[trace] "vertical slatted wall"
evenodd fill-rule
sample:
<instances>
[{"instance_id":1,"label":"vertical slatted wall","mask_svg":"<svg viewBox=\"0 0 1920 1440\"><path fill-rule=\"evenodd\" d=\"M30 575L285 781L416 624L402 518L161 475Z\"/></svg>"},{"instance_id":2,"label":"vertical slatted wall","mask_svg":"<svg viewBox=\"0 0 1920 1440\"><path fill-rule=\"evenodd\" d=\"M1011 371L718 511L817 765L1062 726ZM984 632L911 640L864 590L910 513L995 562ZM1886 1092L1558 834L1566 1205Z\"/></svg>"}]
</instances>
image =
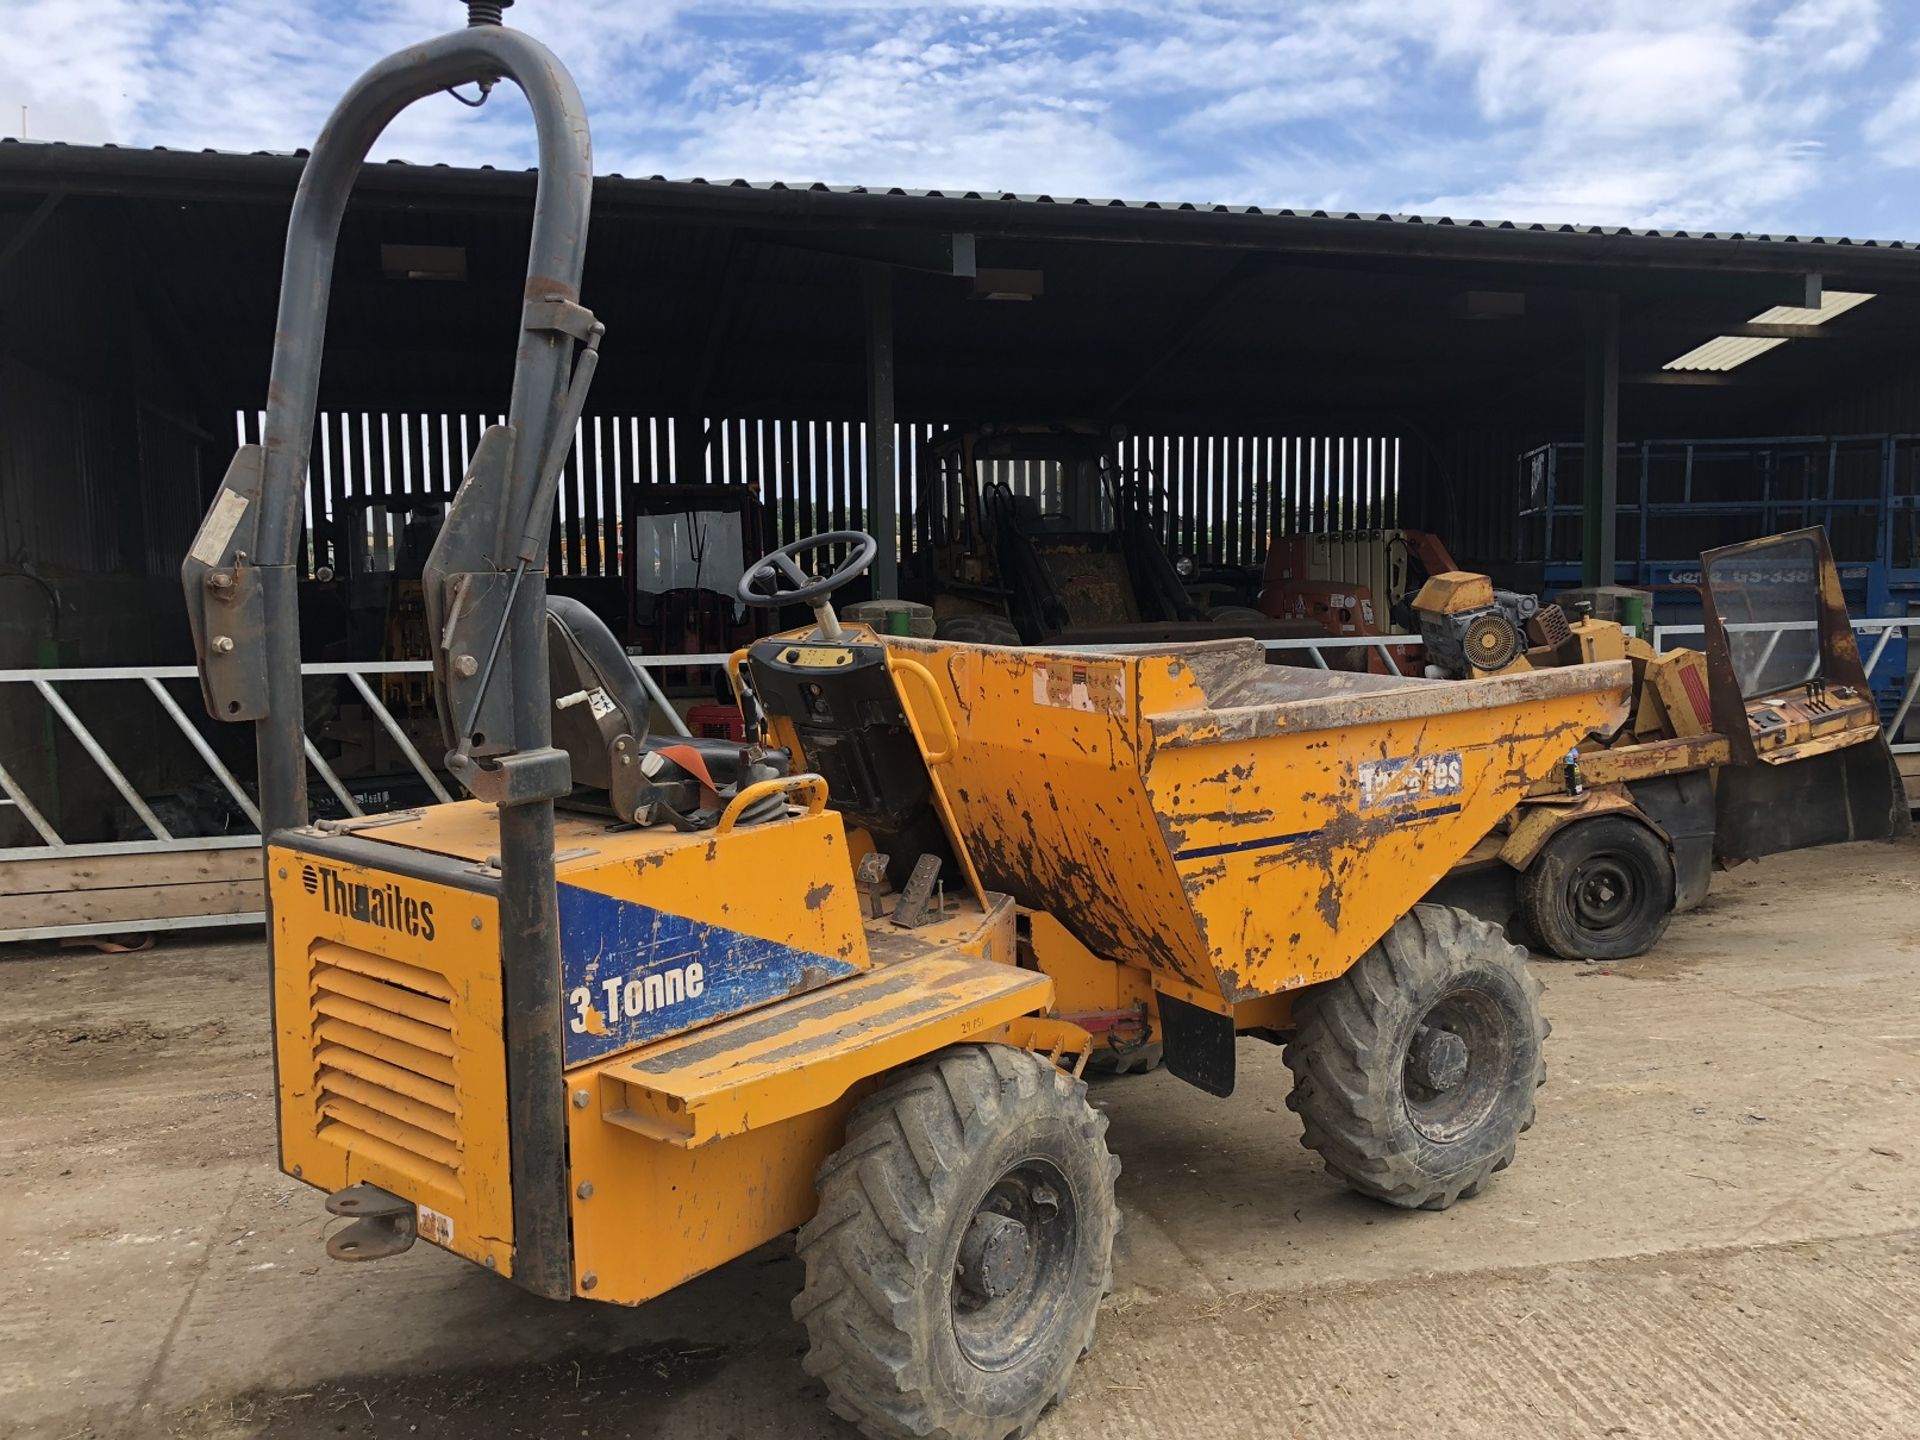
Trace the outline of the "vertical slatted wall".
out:
<instances>
[{"instance_id":1,"label":"vertical slatted wall","mask_svg":"<svg viewBox=\"0 0 1920 1440\"><path fill-rule=\"evenodd\" d=\"M1405 525L1437 532L1458 561L1470 568L1496 566L1513 560L1538 560L1544 534L1538 521L1525 513L1533 503L1527 454L1553 436L1530 430L1463 426L1450 429L1435 444L1410 447L1403 477L1408 494L1420 497L1416 514L1404 518ZM1631 480L1622 472L1623 499Z\"/></svg>"},{"instance_id":2,"label":"vertical slatted wall","mask_svg":"<svg viewBox=\"0 0 1920 1440\"><path fill-rule=\"evenodd\" d=\"M548 566L557 576L613 576L622 572L621 523L630 493L657 482L753 485L767 504L779 542L826 530L867 527L866 426L854 420L716 418L707 422L703 473L680 475L673 419L600 415L582 419L560 488ZM1384 529L1400 524L1402 443L1399 437L1215 434L1137 434L1120 444L1121 467L1148 477L1161 535L1170 553L1208 565L1259 567L1273 535ZM352 412L321 415L310 468L303 573L311 576L316 562L315 527L352 525L364 570L389 569L409 500L444 500L456 489L481 432L499 416ZM904 423L897 428L896 509L903 553L911 550L917 533L915 497L926 444L943 426ZM259 439L262 415L246 411L237 416L240 443Z\"/></svg>"}]
</instances>

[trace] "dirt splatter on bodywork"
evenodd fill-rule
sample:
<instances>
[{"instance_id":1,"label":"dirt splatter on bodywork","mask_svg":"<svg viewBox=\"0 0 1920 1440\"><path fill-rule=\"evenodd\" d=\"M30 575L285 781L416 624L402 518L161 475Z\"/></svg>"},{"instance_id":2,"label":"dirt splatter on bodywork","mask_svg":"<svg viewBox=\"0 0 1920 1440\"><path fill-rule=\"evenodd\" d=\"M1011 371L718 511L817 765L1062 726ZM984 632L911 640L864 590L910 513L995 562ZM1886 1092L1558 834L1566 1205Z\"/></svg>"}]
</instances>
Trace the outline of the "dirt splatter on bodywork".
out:
<instances>
[{"instance_id":1,"label":"dirt splatter on bodywork","mask_svg":"<svg viewBox=\"0 0 1920 1440\"><path fill-rule=\"evenodd\" d=\"M939 677L958 723L959 744L943 775L956 820L986 886L1057 917L1088 949L1238 1003L1341 974L1586 734L1623 718L1630 670L1623 662L1455 683L1268 667L1252 642L1207 642L1144 654L996 650L890 638ZM1064 705L1056 673L1098 674L1103 702L1118 689L1126 704Z\"/></svg>"}]
</instances>

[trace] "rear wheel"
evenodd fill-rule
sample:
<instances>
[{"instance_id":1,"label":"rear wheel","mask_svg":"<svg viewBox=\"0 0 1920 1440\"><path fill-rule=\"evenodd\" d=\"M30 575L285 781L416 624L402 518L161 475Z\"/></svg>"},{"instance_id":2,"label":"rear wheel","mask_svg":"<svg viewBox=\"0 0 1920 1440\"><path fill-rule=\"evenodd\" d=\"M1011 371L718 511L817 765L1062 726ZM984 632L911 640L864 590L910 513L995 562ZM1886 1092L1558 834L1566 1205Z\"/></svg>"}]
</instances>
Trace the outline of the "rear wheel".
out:
<instances>
[{"instance_id":1,"label":"rear wheel","mask_svg":"<svg viewBox=\"0 0 1920 1440\"><path fill-rule=\"evenodd\" d=\"M1670 920L1675 902L1675 870L1665 842L1641 822L1616 813L1577 820L1551 838L1518 880L1517 892L1521 913L1531 937L1557 957L1568 960L1616 960L1642 954L1661 938Z\"/></svg>"},{"instance_id":2,"label":"rear wheel","mask_svg":"<svg viewBox=\"0 0 1920 1440\"><path fill-rule=\"evenodd\" d=\"M1016 647L1023 644L1019 631L1011 621L1002 616L982 613L956 615L940 621L935 630L935 638L961 643Z\"/></svg>"},{"instance_id":3,"label":"rear wheel","mask_svg":"<svg viewBox=\"0 0 1920 1440\"><path fill-rule=\"evenodd\" d=\"M1265 627L1271 623L1269 617L1259 610L1246 606L1229 605L1211 608L1206 613L1206 620L1216 624L1241 624Z\"/></svg>"},{"instance_id":4,"label":"rear wheel","mask_svg":"<svg viewBox=\"0 0 1920 1440\"><path fill-rule=\"evenodd\" d=\"M1106 1118L1087 1105L1084 1086L1031 1052L992 1045L954 1048L910 1068L851 1112L845 1145L819 1171L819 1213L799 1233L807 1283L793 1305L811 1340L804 1367L826 1383L830 1407L875 1440L937 1435L954 1440L1002 1440L1025 1433L1045 1408L1065 1395L1073 1367L1091 1345L1099 1302L1108 1286L1117 1216L1112 1184L1120 1166L1105 1145Z\"/></svg>"},{"instance_id":5,"label":"rear wheel","mask_svg":"<svg viewBox=\"0 0 1920 1440\"><path fill-rule=\"evenodd\" d=\"M1524 950L1508 941L1500 928L1443 905L1417 905L1340 978L1304 992L1294 1002L1295 1029L1284 1056L1296 1079L1287 1103L1303 1120L1302 1143L1322 1155L1329 1171L1360 1192L1404 1208L1440 1209L1477 1193L1491 1175L1512 1163L1518 1137L1533 1121L1536 1089L1545 1079L1543 1047L1550 1028L1539 1009L1541 986L1526 970Z\"/></svg>"}]
</instances>

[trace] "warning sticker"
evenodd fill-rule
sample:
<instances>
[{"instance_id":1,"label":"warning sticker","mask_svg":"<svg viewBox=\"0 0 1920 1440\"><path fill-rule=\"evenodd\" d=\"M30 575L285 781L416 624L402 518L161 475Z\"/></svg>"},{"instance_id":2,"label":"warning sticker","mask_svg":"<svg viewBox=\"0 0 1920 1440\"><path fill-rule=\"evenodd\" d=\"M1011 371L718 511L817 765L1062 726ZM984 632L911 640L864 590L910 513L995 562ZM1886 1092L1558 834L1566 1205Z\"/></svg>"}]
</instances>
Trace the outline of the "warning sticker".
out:
<instances>
[{"instance_id":1,"label":"warning sticker","mask_svg":"<svg viewBox=\"0 0 1920 1440\"><path fill-rule=\"evenodd\" d=\"M421 1237L441 1246L450 1246L454 1241L455 1228L452 1218L425 1205L417 1205L417 1232Z\"/></svg>"},{"instance_id":2,"label":"warning sticker","mask_svg":"<svg viewBox=\"0 0 1920 1440\"><path fill-rule=\"evenodd\" d=\"M587 692L587 702L594 718L599 719L611 714L618 707L604 688L596 687Z\"/></svg>"},{"instance_id":3,"label":"warning sticker","mask_svg":"<svg viewBox=\"0 0 1920 1440\"><path fill-rule=\"evenodd\" d=\"M1033 700L1040 705L1113 715L1123 715L1127 706L1127 675L1124 663L1115 661L1082 661L1054 660L1035 663L1032 674Z\"/></svg>"},{"instance_id":4,"label":"warning sticker","mask_svg":"<svg viewBox=\"0 0 1920 1440\"><path fill-rule=\"evenodd\" d=\"M230 541L249 505L248 499L236 491L223 489L209 511L189 552L189 557L202 565L213 567L220 565Z\"/></svg>"}]
</instances>

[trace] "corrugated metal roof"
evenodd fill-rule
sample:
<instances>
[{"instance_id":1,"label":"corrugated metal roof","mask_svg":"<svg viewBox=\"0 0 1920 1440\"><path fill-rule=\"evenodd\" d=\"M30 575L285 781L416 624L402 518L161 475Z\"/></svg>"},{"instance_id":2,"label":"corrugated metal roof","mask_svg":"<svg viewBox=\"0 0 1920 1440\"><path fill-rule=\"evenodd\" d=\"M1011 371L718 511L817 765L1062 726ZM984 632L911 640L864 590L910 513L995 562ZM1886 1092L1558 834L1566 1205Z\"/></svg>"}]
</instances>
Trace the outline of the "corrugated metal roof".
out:
<instances>
[{"instance_id":1,"label":"corrugated metal roof","mask_svg":"<svg viewBox=\"0 0 1920 1440\"><path fill-rule=\"evenodd\" d=\"M1752 337L1718 336L1666 363L1661 369L1669 371L1729 371L1760 355L1787 343L1786 339L1778 337Z\"/></svg>"},{"instance_id":2,"label":"corrugated metal roof","mask_svg":"<svg viewBox=\"0 0 1920 1440\"><path fill-rule=\"evenodd\" d=\"M1812 326L1822 325L1839 315L1875 298L1872 293L1829 290L1823 292L1819 308L1811 311L1803 307L1775 306L1753 317L1754 323Z\"/></svg>"},{"instance_id":3,"label":"corrugated metal roof","mask_svg":"<svg viewBox=\"0 0 1920 1440\"><path fill-rule=\"evenodd\" d=\"M596 182L664 184L683 187L945 201L979 201L1065 208L1246 216L1511 232L1796 245L1887 251L1915 251L1920 245L1915 241L1727 230L1694 230L1477 219L1378 211L1311 209L1277 206L1056 195L1040 192L923 188L728 178L636 176L610 172L596 176ZM303 161L308 151L183 150L175 147L83 146L61 142L0 137L0 150L13 146L137 155L194 155ZM482 176L532 174L488 165L464 167L390 159L376 165Z\"/></svg>"},{"instance_id":4,"label":"corrugated metal roof","mask_svg":"<svg viewBox=\"0 0 1920 1440\"><path fill-rule=\"evenodd\" d=\"M1788 342L1787 337L1739 336L1722 335L1706 342L1666 363L1662 368L1669 371L1729 371ZM1824 291L1818 309L1777 305L1755 315L1750 323L1784 326L1817 327L1875 297L1866 292Z\"/></svg>"},{"instance_id":5,"label":"corrugated metal roof","mask_svg":"<svg viewBox=\"0 0 1920 1440\"><path fill-rule=\"evenodd\" d=\"M1042 193L928 189L733 179L710 180L700 177L673 179L665 176L625 177L617 173L597 178L617 180L632 178L677 185L902 197L917 199L980 200L1040 205L1259 216L1538 233L1612 235L1681 240L1731 240L1896 250L1920 250L1920 242L1731 231L1695 231L1563 223L1511 221L1368 211L1347 211L1233 204L1058 196Z\"/></svg>"}]
</instances>

